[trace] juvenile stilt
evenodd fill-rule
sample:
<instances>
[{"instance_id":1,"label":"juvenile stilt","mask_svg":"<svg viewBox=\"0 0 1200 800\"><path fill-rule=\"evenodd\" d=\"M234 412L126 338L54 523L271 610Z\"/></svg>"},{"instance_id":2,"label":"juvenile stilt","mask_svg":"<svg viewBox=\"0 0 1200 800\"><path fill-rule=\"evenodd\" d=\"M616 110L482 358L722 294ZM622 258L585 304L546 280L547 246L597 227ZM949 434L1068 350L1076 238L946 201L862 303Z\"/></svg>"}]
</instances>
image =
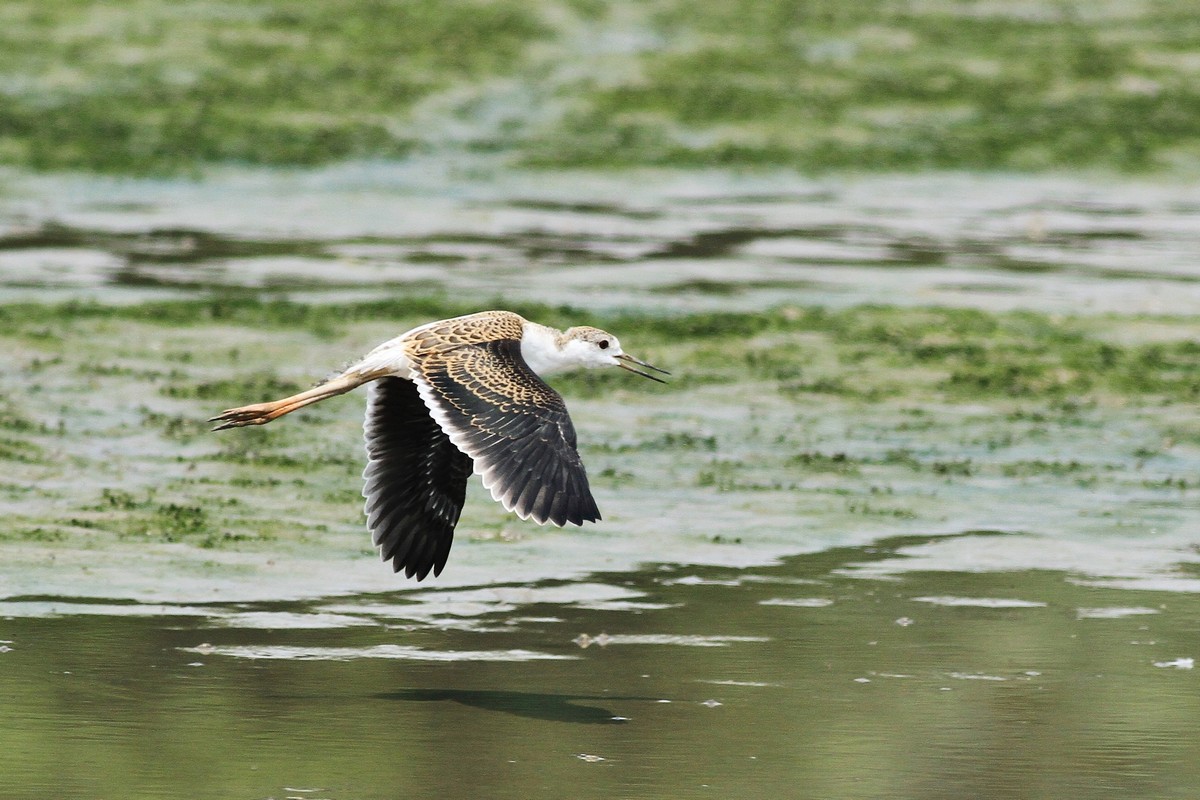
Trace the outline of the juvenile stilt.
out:
<instances>
[{"instance_id":1,"label":"juvenile stilt","mask_svg":"<svg viewBox=\"0 0 1200 800\"><path fill-rule=\"evenodd\" d=\"M431 571L438 576L445 564L471 472L478 474L494 499L521 518L560 526L601 519L576 447L576 435L563 400L540 376L564 369L616 366L661 383L665 381L649 373L670 374L624 353L616 337L594 327L575 327L561 332L505 311L488 311L422 325L380 345L334 379L287 398L230 409L213 418L216 430L264 424L304 407L371 382L364 431L368 459L363 490L368 526L384 560L391 560L394 570L421 580Z\"/></svg>"}]
</instances>

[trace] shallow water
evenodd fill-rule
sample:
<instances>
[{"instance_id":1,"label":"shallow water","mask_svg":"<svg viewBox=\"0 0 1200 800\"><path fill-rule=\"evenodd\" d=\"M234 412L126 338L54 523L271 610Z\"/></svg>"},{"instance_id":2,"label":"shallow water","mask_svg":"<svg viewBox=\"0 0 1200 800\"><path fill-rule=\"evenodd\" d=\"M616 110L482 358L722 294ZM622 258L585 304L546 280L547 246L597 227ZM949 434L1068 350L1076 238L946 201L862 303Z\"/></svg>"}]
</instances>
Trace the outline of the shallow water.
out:
<instances>
[{"instance_id":1,"label":"shallow water","mask_svg":"<svg viewBox=\"0 0 1200 800\"><path fill-rule=\"evenodd\" d=\"M910 571L880 579L871 567L920 540L899 540L787 559L776 567L748 569L673 569L593 576L589 581L425 592L418 596L367 595L304 603L94 608L54 599L1 604L0 689L8 700L0 725L3 793L18 797L244 798L539 797L1074 797L1191 797L1200 773L1193 733L1200 697L1195 684L1195 594L1098 588L1051 569L979 574Z\"/></svg>"},{"instance_id":2,"label":"shallow water","mask_svg":"<svg viewBox=\"0 0 1200 800\"><path fill-rule=\"evenodd\" d=\"M196 182L10 176L0 208L0 459L0 697L0 795L138 797L1189 797L1199 778L1195 746L1200 438L1195 418L1199 231L1192 188L1179 184L956 175L830 179L717 174L553 175L363 165L306 173L234 173ZM203 420L223 407L292 391L453 301L484 306L528 303L564 318L587 312L631 326L626 349L674 371L673 384L561 380L605 521L580 531L543 529L511 519L473 486L446 573L421 585L396 578L371 550L360 516L361 404L342 398L268 429L209 435ZM754 334L704 330L715 310L774 320ZM695 319L696 337L657 334L669 319Z\"/></svg>"},{"instance_id":3,"label":"shallow water","mask_svg":"<svg viewBox=\"0 0 1200 800\"><path fill-rule=\"evenodd\" d=\"M355 164L310 171L216 171L202 181L44 177L0 173L0 290L11 300L85 298L116 302L223 289L266 291L317 302L438 291L481 298L530 299L611 309L757 309L787 302L839 306L863 303L1033 309L1056 312L1187 313L1200 302L1200 277L1193 258L1200 239L1195 190L1189 181L1122 180L1101 177L947 174L805 178L792 173L663 172L521 172L493 159L431 159L395 164Z\"/></svg>"},{"instance_id":4,"label":"shallow water","mask_svg":"<svg viewBox=\"0 0 1200 800\"><path fill-rule=\"evenodd\" d=\"M791 555L898 535L1000 530L1021 534L984 546L931 545L920 557L941 569L1018 569L1047 565L1104 580L1150 585L1189 583L1200 513L1194 498L1200 448L1187 381L1196 365L1190 314L1200 301L1195 193L1186 183L994 175L861 176L812 180L781 173L522 173L491 162L452 165L433 159L298 172L228 171L195 182L8 175L0 208L0 296L15 307L0 356L9 475L0 490L7 569L0 569L0 596L63 595L178 602L288 598L406 589L369 557L359 518L360 405L346 397L262 430L208 434L203 420L225 407L296 390L455 300L477 307L537 302L607 315L640 314L635 332L618 331L628 350L677 372L669 388L630 380L565 388L606 521L577 535L516 524L473 491L444 585L574 577L662 562L749 566ZM1065 366L1031 384L1004 384L1048 334L1006 316L1022 343L990 374L968 371L994 344L983 335L955 362L953 336L923 319L928 306L983 310L988 316L1033 308L1048 333L1076 314L1082 335L1116 347L1182 342L1178 360L1161 363L1162 377L1180 386L1173 397L1044 391ZM665 340L655 334L655 318L743 310L788 322L812 307L843 310L863 334L842 347L812 332ZM896 366L871 354L910 335L935 359ZM161 322L152 303L192 302L215 297L214 306ZM371 315L331 313L309 326L303 310L378 301ZM943 377L964 369L980 391L948 395ZM221 298L248 301L242 317L221 320ZM71 301L128 308L123 314L79 313ZM436 310L386 317L415 298ZM266 304L278 298L300 314L272 318Z\"/></svg>"}]
</instances>

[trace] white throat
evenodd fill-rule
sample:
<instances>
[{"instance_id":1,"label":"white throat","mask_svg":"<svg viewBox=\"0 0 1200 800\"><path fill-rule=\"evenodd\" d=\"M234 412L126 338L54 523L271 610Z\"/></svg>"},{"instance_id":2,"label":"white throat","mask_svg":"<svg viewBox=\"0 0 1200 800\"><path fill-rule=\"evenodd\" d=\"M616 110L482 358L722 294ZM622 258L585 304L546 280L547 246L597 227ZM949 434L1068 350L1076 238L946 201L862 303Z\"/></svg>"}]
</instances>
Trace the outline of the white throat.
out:
<instances>
[{"instance_id":1,"label":"white throat","mask_svg":"<svg viewBox=\"0 0 1200 800\"><path fill-rule=\"evenodd\" d=\"M535 373L543 375L577 366L578 362L569 356L558 345L559 331L536 323L525 322L521 343L521 353L526 362Z\"/></svg>"}]
</instances>

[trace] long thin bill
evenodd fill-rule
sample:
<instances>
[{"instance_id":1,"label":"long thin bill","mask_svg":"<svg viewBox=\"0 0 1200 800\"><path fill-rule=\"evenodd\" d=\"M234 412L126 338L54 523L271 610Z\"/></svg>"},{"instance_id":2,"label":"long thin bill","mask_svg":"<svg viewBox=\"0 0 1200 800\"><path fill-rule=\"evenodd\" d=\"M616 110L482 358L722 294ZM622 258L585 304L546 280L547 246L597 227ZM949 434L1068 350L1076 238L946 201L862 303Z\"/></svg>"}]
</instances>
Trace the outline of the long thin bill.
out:
<instances>
[{"instance_id":1,"label":"long thin bill","mask_svg":"<svg viewBox=\"0 0 1200 800\"><path fill-rule=\"evenodd\" d=\"M616 358L631 362L664 375L670 375L670 372L635 358L627 354L622 354Z\"/></svg>"},{"instance_id":2,"label":"long thin bill","mask_svg":"<svg viewBox=\"0 0 1200 800\"><path fill-rule=\"evenodd\" d=\"M666 384L667 382L657 377L622 362L617 364L617 366L651 380L661 383Z\"/></svg>"}]
</instances>

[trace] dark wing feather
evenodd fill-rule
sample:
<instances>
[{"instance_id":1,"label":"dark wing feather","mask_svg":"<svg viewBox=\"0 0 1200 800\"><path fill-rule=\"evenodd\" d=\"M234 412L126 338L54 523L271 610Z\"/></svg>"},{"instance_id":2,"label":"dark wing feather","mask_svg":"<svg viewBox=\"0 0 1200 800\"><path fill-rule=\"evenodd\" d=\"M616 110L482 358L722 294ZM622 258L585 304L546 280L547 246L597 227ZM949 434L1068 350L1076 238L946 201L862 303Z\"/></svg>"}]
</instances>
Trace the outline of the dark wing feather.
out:
<instances>
[{"instance_id":1,"label":"dark wing feather","mask_svg":"<svg viewBox=\"0 0 1200 800\"><path fill-rule=\"evenodd\" d=\"M500 339L479 343L466 344L447 351L429 353L418 361L415 382L431 414L456 446L474 459L474 467L495 500L522 517L559 525L600 520L600 514L592 496L583 464L576 448L576 434L562 398L533 372L522 357L518 339Z\"/></svg>"},{"instance_id":2,"label":"dark wing feather","mask_svg":"<svg viewBox=\"0 0 1200 800\"><path fill-rule=\"evenodd\" d=\"M391 560L395 571L421 580L432 570L436 577L443 569L452 543L453 532L465 500L466 483L472 471L472 459L457 448L432 418L415 385L404 378L384 377L372 384L364 426L368 463L363 474L365 482L363 491L369 531L384 560Z\"/></svg>"}]
</instances>

